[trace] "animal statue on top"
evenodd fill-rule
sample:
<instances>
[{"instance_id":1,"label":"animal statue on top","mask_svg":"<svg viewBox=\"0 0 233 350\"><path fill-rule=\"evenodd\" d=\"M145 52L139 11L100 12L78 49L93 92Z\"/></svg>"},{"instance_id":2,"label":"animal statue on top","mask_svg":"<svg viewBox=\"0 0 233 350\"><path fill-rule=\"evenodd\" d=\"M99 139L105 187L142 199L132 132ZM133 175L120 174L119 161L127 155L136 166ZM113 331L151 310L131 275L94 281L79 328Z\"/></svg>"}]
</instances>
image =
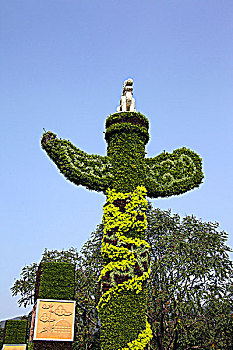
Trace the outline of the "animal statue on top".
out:
<instances>
[{"instance_id":1,"label":"animal statue on top","mask_svg":"<svg viewBox=\"0 0 233 350\"><path fill-rule=\"evenodd\" d=\"M148 350L152 337L152 331L146 316L147 308L147 283L150 273L150 246L145 240L145 231L147 227L147 220L146 213L147 205L146 196L152 198L167 197L184 193L200 185L203 178L201 157L185 147L176 150L171 153L165 152L151 158L146 157L145 146L149 139L149 121L145 116L135 110L135 101L132 97L133 83L131 79L124 82L120 106L117 111L106 119L106 127L105 138L108 144L106 156L88 154L74 146L70 141L58 139L56 135L49 131L44 133L41 141L42 147L67 179L75 184L84 186L91 190L102 191L107 197L103 215L104 232L101 251L105 264L99 278L99 301L97 307L101 324L100 338L102 350Z\"/></svg>"},{"instance_id":2,"label":"animal statue on top","mask_svg":"<svg viewBox=\"0 0 233 350\"><path fill-rule=\"evenodd\" d=\"M131 79L127 79L123 84L123 88L122 95L120 101L120 105L117 109L117 112L128 112L126 111L132 112L136 112L135 105L135 100L133 97L133 80Z\"/></svg>"}]
</instances>

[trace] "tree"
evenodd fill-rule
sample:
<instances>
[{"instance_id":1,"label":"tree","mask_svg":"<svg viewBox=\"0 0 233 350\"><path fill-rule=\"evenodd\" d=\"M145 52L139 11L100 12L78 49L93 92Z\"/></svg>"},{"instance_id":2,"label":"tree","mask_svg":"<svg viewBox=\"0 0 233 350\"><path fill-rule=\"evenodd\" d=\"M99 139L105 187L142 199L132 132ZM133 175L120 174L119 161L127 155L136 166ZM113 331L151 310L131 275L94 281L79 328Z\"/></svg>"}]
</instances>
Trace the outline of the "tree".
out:
<instances>
[{"instance_id":1,"label":"tree","mask_svg":"<svg viewBox=\"0 0 233 350\"><path fill-rule=\"evenodd\" d=\"M103 235L103 225L99 225L96 230L96 231L91 234L91 238L85 243L81 250L81 259L77 267L76 282L76 301L77 305L76 324L76 338L72 349L87 350L96 350L101 349L100 340L100 324L96 307L99 300L99 294L98 279L104 264L101 254L101 247Z\"/></svg>"},{"instance_id":2,"label":"tree","mask_svg":"<svg viewBox=\"0 0 233 350\"><path fill-rule=\"evenodd\" d=\"M223 231L217 232L218 224L199 220L194 216L185 216L181 222L179 215L171 215L171 211L162 211L158 209L148 211L148 241L152 249L152 270L149 285L148 313L153 329L153 349L165 350L186 349L228 349L233 346L232 337L232 320L231 315L233 311L232 302L233 291L232 287L233 277L233 266L228 254L231 250L225 243L228 235Z\"/></svg>"},{"instance_id":3,"label":"tree","mask_svg":"<svg viewBox=\"0 0 233 350\"><path fill-rule=\"evenodd\" d=\"M150 207L147 212L148 224L146 239L151 247L151 274L148 286L148 310L147 314L153 331L151 349L160 350L217 349L225 350L232 349L233 343L232 334L233 266L228 254L232 250L226 245L227 235L224 231L218 232L218 223L204 222L194 216L185 216L182 221L178 214L171 215L171 211L164 211ZM76 263L76 300L77 304L76 319L76 338L72 349L88 349L95 350L100 349L99 334L100 325L95 307L98 303L98 277L104 264L100 252L103 229L101 224L85 244L79 254L74 248L66 252L45 251L41 260L63 259L72 258ZM30 283L25 287L21 289L21 296L30 303L31 288L33 276L25 277L26 266L22 278L30 278ZM15 284L12 288L16 292Z\"/></svg>"},{"instance_id":4,"label":"tree","mask_svg":"<svg viewBox=\"0 0 233 350\"><path fill-rule=\"evenodd\" d=\"M36 278L36 274L39 264L40 263L33 263L22 268L19 279L16 279L13 285L10 289L13 296L21 295L21 297L18 301L20 308L23 304L24 307L34 304L34 293ZM74 264L77 264L80 258L79 254L76 248L73 247L66 251L65 250L59 251L55 250L49 251L46 248L42 255L41 263L50 261L55 262L70 262Z\"/></svg>"}]
</instances>

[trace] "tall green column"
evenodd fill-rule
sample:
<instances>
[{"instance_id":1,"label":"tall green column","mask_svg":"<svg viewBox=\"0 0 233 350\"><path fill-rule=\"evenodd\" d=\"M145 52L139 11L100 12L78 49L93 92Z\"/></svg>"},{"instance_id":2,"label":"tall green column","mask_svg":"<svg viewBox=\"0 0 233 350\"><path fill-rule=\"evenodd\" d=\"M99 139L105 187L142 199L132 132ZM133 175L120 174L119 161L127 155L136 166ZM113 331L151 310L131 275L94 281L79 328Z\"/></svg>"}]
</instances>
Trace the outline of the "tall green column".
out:
<instances>
[{"instance_id":1,"label":"tall green column","mask_svg":"<svg viewBox=\"0 0 233 350\"><path fill-rule=\"evenodd\" d=\"M86 187L90 190L101 191L107 196L103 217L104 229L104 235L102 245L102 252L105 263L104 267L99 278L100 298L97 307L101 324L101 342L102 350L134 350L147 349L152 335L151 329L146 317L147 297L146 283L150 272L150 247L144 239L147 222L145 212L147 207L146 196L153 198L177 195L199 186L203 178L201 160L199 156L191 150L184 148L178 149L171 153L164 152L153 158L146 158L145 146L149 139L149 121L145 116L135 111L120 111L108 117L106 121L106 127L105 138L107 142L107 156L90 155L74 146L71 142L59 139L51 132L44 132L42 139L42 147L69 181ZM126 87L125 98L127 109L127 84Z\"/></svg>"}]
</instances>

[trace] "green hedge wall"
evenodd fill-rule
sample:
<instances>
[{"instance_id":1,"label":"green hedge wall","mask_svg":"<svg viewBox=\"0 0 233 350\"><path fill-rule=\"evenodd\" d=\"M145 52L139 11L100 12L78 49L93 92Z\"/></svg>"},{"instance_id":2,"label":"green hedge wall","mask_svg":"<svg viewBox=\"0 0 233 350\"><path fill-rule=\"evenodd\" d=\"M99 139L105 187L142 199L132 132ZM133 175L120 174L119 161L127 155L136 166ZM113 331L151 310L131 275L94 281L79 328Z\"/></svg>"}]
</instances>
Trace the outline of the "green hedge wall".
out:
<instances>
[{"instance_id":1,"label":"green hedge wall","mask_svg":"<svg viewBox=\"0 0 233 350\"><path fill-rule=\"evenodd\" d=\"M4 327L3 329L0 325L0 349L2 349L3 341Z\"/></svg>"},{"instance_id":2,"label":"green hedge wall","mask_svg":"<svg viewBox=\"0 0 233 350\"><path fill-rule=\"evenodd\" d=\"M108 144L107 150L107 154L110 160L111 158L112 172L114 175L110 188L114 188L118 192L129 192L134 191L137 186L145 184L145 146L149 139L149 135L148 131L149 123L146 117L139 113L128 112L126 113L116 113L108 117L106 121L106 127L105 138Z\"/></svg>"},{"instance_id":3,"label":"green hedge wall","mask_svg":"<svg viewBox=\"0 0 233 350\"><path fill-rule=\"evenodd\" d=\"M124 291L119 294L116 299L111 299L105 309L101 310L101 337L100 335L102 346L104 343L104 349L118 349L120 344L121 348L127 347L127 343L129 343L136 339L137 339L138 335L142 330L146 329L146 319L144 316L146 311L147 299L147 291L145 285L144 287L145 289L137 295L135 291ZM133 345L131 349L135 349ZM133 304L135 307L131 308ZM122 314L124 316L122 319Z\"/></svg>"},{"instance_id":4,"label":"green hedge wall","mask_svg":"<svg viewBox=\"0 0 233 350\"><path fill-rule=\"evenodd\" d=\"M36 290L36 298L43 299L68 300L74 300L75 284L75 267L72 263L58 262L48 262L40 265L38 271L41 272L37 275Z\"/></svg>"},{"instance_id":5,"label":"green hedge wall","mask_svg":"<svg viewBox=\"0 0 233 350\"><path fill-rule=\"evenodd\" d=\"M7 322L6 320L4 332L3 344L25 344L26 340L27 326L27 320L8 320Z\"/></svg>"},{"instance_id":6,"label":"green hedge wall","mask_svg":"<svg viewBox=\"0 0 233 350\"><path fill-rule=\"evenodd\" d=\"M70 263L60 262L47 262L39 265L37 273L36 285L35 290L35 302L38 298L41 299L69 300L74 300L75 286L75 265ZM29 349L32 350L71 350L72 342L48 341L33 341L33 344L30 344Z\"/></svg>"}]
</instances>

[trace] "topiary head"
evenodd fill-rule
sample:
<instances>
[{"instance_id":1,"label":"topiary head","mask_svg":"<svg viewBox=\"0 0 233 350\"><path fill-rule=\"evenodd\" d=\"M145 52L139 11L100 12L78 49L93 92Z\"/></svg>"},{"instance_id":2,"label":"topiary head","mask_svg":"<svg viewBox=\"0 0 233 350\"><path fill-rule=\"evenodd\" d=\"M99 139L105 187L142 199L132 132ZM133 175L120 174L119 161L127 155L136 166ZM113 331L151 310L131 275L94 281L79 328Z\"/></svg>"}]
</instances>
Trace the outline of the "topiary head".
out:
<instances>
[{"instance_id":1,"label":"topiary head","mask_svg":"<svg viewBox=\"0 0 233 350\"><path fill-rule=\"evenodd\" d=\"M142 136L144 140L144 144L148 143L149 137L149 131L148 133L149 126L149 122L147 118L142 114L138 112L117 112L107 117L105 125L106 127L105 138L108 143L111 139L112 134L127 132L134 132L138 133Z\"/></svg>"}]
</instances>

